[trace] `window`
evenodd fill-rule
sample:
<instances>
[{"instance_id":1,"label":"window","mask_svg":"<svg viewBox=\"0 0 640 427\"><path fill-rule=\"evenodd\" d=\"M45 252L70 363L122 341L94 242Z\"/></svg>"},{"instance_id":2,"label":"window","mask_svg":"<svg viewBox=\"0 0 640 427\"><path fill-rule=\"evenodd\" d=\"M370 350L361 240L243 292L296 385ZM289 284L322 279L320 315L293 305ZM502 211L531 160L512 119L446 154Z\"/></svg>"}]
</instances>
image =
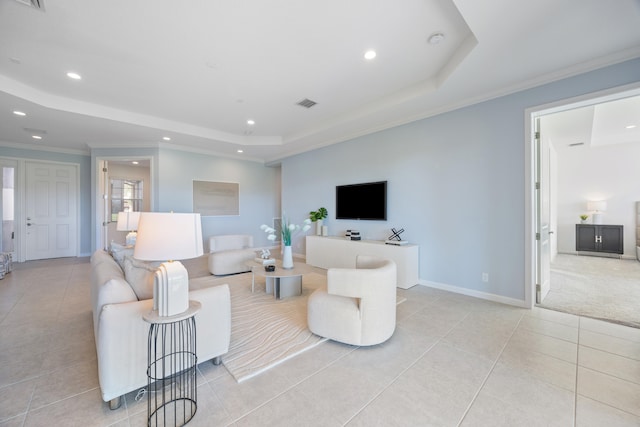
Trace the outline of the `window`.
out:
<instances>
[{"instance_id":1,"label":"window","mask_svg":"<svg viewBox=\"0 0 640 427\"><path fill-rule=\"evenodd\" d=\"M143 194L143 180L121 179L111 179L110 184L111 202L110 206L111 220L113 222L117 222L118 212L138 212L142 210Z\"/></svg>"}]
</instances>

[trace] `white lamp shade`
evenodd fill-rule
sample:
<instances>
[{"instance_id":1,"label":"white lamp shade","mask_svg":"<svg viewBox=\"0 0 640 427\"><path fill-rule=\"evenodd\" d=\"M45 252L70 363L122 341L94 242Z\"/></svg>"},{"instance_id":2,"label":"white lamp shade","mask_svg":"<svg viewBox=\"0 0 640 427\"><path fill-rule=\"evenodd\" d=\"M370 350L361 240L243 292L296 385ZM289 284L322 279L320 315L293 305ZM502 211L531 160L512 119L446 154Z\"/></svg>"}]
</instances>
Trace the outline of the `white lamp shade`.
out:
<instances>
[{"instance_id":1,"label":"white lamp shade","mask_svg":"<svg viewBox=\"0 0 640 427\"><path fill-rule=\"evenodd\" d=\"M136 245L134 251L134 258L142 260L158 261L190 259L203 255L203 246L200 214L184 213L159 213L143 212L140 216Z\"/></svg>"},{"instance_id":2,"label":"white lamp shade","mask_svg":"<svg viewBox=\"0 0 640 427\"><path fill-rule=\"evenodd\" d=\"M117 222L116 229L119 231L132 231L137 230L140 216L140 212L119 212Z\"/></svg>"},{"instance_id":3,"label":"white lamp shade","mask_svg":"<svg viewBox=\"0 0 640 427\"><path fill-rule=\"evenodd\" d=\"M606 211L607 205L606 201L588 201L587 206L587 210L590 211L600 211L598 212Z\"/></svg>"}]
</instances>

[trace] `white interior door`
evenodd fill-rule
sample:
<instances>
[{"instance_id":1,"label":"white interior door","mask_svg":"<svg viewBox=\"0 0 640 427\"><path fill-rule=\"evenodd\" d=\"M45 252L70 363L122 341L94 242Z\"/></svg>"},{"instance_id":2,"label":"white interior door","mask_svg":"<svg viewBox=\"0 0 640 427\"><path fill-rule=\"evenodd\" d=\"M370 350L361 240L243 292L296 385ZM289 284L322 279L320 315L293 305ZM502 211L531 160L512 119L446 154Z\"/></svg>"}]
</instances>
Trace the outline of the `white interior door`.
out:
<instances>
[{"instance_id":1,"label":"white interior door","mask_svg":"<svg viewBox=\"0 0 640 427\"><path fill-rule=\"evenodd\" d=\"M77 195L77 167L73 165L33 162L26 162L26 211L26 260L32 260L73 256L77 256L77 236L78 230Z\"/></svg>"},{"instance_id":2,"label":"white interior door","mask_svg":"<svg viewBox=\"0 0 640 427\"><path fill-rule=\"evenodd\" d=\"M541 303L549 292L550 288L551 237L550 222L550 149L547 139L542 136L540 124L540 118L535 118L536 164L536 199L537 233L536 237L537 247L536 278L536 303Z\"/></svg>"}]
</instances>

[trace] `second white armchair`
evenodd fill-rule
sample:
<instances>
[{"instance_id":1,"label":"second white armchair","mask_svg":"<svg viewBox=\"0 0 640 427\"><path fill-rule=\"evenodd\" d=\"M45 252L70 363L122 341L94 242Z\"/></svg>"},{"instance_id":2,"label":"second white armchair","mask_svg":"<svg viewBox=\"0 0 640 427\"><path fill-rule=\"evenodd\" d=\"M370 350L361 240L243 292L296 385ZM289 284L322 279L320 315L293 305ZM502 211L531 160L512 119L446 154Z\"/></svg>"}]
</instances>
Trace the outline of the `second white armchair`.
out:
<instances>
[{"instance_id":1,"label":"second white armchair","mask_svg":"<svg viewBox=\"0 0 640 427\"><path fill-rule=\"evenodd\" d=\"M396 264L391 260L361 255L357 257L356 269L338 268L330 268L327 272L327 287L318 289L311 294L308 301L308 328L317 335L351 345L366 346L382 343L394 334L396 323Z\"/></svg>"}]
</instances>

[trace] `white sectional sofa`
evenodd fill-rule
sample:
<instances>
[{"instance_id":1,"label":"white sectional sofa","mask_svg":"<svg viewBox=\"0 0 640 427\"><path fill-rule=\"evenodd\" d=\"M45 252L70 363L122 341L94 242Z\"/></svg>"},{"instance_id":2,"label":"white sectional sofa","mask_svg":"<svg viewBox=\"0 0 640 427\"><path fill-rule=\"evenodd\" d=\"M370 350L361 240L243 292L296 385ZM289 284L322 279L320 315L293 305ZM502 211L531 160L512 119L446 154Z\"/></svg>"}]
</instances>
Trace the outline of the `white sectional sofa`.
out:
<instances>
[{"instance_id":1,"label":"white sectional sofa","mask_svg":"<svg viewBox=\"0 0 640 427\"><path fill-rule=\"evenodd\" d=\"M209 237L209 259L208 261L210 273L214 275L225 275L246 272L252 270L247 265L247 261L254 259L256 255L253 246L253 236L249 235L219 235Z\"/></svg>"},{"instance_id":2,"label":"white sectional sofa","mask_svg":"<svg viewBox=\"0 0 640 427\"><path fill-rule=\"evenodd\" d=\"M99 382L103 400L109 403L112 410L121 404L121 396L147 385L147 349L149 324L143 320L143 315L151 310L153 305L152 295L153 273L155 267L128 257L123 257L119 260L124 263L123 267L108 253L99 249L91 256L91 294L98 367ZM214 363L219 363L221 356L228 352L230 337L230 294L228 284L207 287L207 282L212 276L190 280L190 289L196 286L202 289L190 290L189 299L201 302L202 308L196 315L198 364L214 358Z\"/></svg>"}]
</instances>

